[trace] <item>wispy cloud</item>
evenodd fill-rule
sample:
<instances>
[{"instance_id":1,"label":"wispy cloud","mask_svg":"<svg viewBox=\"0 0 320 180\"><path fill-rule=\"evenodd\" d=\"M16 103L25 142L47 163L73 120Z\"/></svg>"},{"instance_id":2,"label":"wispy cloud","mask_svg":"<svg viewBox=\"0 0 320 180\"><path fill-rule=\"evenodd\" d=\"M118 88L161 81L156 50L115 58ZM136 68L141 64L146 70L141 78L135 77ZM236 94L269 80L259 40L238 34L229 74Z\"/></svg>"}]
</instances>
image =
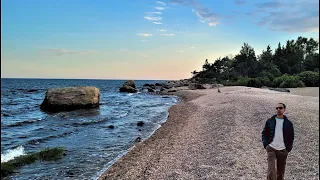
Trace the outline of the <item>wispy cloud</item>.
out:
<instances>
[{"instance_id":1,"label":"wispy cloud","mask_svg":"<svg viewBox=\"0 0 320 180\"><path fill-rule=\"evenodd\" d=\"M150 57L146 54L144 53L143 53L139 53L139 56L146 58Z\"/></svg>"},{"instance_id":2,"label":"wispy cloud","mask_svg":"<svg viewBox=\"0 0 320 180\"><path fill-rule=\"evenodd\" d=\"M245 1L243 0L237 0L234 2L238 5L242 5L245 4Z\"/></svg>"},{"instance_id":3,"label":"wispy cloud","mask_svg":"<svg viewBox=\"0 0 320 180\"><path fill-rule=\"evenodd\" d=\"M204 7L200 4L199 4L197 0L170 0L170 2L177 5L181 5L190 6L192 7L192 11L196 13L196 14L199 18L200 22L206 23L210 26L215 26L217 25L219 21L218 20L218 15L215 13L214 13L209 9L205 7Z\"/></svg>"},{"instance_id":4,"label":"wispy cloud","mask_svg":"<svg viewBox=\"0 0 320 180\"><path fill-rule=\"evenodd\" d=\"M193 48L192 49L196 47L193 45L189 48Z\"/></svg>"},{"instance_id":5,"label":"wispy cloud","mask_svg":"<svg viewBox=\"0 0 320 180\"><path fill-rule=\"evenodd\" d=\"M155 2L161 5L166 6L166 3L165 3L161 1L157 1Z\"/></svg>"},{"instance_id":6,"label":"wispy cloud","mask_svg":"<svg viewBox=\"0 0 320 180\"><path fill-rule=\"evenodd\" d=\"M153 34L144 33L140 33L136 35L146 37L151 37L152 35Z\"/></svg>"},{"instance_id":7,"label":"wispy cloud","mask_svg":"<svg viewBox=\"0 0 320 180\"><path fill-rule=\"evenodd\" d=\"M139 40L142 42L146 42L148 40L141 39L143 40Z\"/></svg>"},{"instance_id":8,"label":"wispy cloud","mask_svg":"<svg viewBox=\"0 0 320 180\"><path fill-rule=\"evenodd\" d=\"M216 26L218 23L217 16L216 14L211 12L209 9L205 8L201 8L197 10L194 10L196 14L199 18L200 22L206 23L210 26Z\"/></svg>"},{"instance_id":9,"label":"wispy cloud","mask_svg":"<svg viewBox=\"0 0 320 180\"><path fill-rule=\"evenodd\" d=\"M161 32L166 32L166 29L156 29Z\"/></svg>"},{"instance_id":10,"label":"wispy cloud","mask_svg":"<svg viewBox=\"0 0 320 180\"><path fill-rule=\"evenodd\" d=\"M275 31L294 32L319 32L319 0L307 0L303 1L293 0L291 1L285 1L281 2L277 1L272 1L263 3L259 3L255 5L257 8L255 11L255 17L259 18L257 23L259 26L263 26Z\"/></svg>"},{"instance_id":11,"label":"wispy cloud","mask_svg":"<svg viewBox=\"0 0 320 180\"><path fill-rule=\"evenodd\" d=\"M154 8L161 11L165 9L162 7L157 6L157 7Z\"/></svg>"},{"instance_id":12,"label":"wispy cloud","mask_svg":"<svg viewBox=\"0 0 320 180\"><path fill-rule=\"evenodd\" d=\"M177 52L183 53L185 51L181 50Z\"/></svg>"},{"instance_id":13,"label":"wispy cloud","mask_svg":"<svg viewBox=\"0 0 320 180\"><path fill-rule=\"evenodd\" d=\"M146 16L144 18L150 21L161 21L162 19L162 17Z\"/></svg>"},{"instance_id":14,"label":"wispy cloud","mask_svg":"<svg viewBox=\"0 0 320 180\"><path fill-rule=\"evenodd\" d=\"M159 24L159 25L163 23L159 22L152 22L155 24Z\"/></svg>"},{"instance_id":15,"label":"wispy cloud","mask_svg":"<svg viewBox=\"0 0 320 180\"><path fill-rule=\"evenodd\" d=\"M162 36L175 36L175 34L159 34Z\"/></svg>"},{"instance_id":16,"label":"wispy cloud","mask_svg":"<svg viewBox=\"0 0 320 180\"><path fill-rule=\"evenodd\" d=\"M60 56L61 55L83 55L93 53L97 52L96 51L90 50L79 50L77 51L64 49L54 48L50 48L48 49L43 49L40 51L44 52L49 53L51 54Z\"/></svg>"},{"instance_id":17,"label":"wispy cloud","mask_svg":"<svg viewBox=\"0 0 320 180\"><path fill-rule=\"evenodd\" d=\"M151 14L162 14L162 12L151 12Z\"/></svg>"}]
</instances>

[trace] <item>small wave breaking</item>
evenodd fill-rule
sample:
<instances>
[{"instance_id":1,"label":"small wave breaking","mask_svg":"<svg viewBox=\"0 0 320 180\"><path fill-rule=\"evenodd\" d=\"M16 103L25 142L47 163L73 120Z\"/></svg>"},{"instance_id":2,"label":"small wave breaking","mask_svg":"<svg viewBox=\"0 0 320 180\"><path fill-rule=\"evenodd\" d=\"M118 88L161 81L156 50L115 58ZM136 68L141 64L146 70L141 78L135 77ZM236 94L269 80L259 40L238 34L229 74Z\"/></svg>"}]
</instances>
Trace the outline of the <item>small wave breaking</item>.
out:
<instances>
[{"instance_id":1,"label":"small wave breaking","mask_svg":"<svg viewBox=\"0 0 320 180\"><path fill-rule=\"evenodd\" d=\"M23 146L19 146L15 148L10 150L5 151L5 152L3 155L1 152L1 163L3 162L7 162L15 158L16 157L23 155L25 155L24 148Z\"/></svg>"}]
</instances>

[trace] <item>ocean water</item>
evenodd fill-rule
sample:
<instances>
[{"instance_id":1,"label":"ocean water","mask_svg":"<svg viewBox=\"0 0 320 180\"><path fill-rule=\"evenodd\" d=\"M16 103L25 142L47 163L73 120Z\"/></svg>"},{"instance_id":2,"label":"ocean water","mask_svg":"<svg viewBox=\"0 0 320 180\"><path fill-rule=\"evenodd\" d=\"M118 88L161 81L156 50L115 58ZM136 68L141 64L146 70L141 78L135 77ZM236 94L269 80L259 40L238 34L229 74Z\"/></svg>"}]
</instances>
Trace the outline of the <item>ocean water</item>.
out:
<instances>
[{"instance_id":1,"label":"ocean water","mask_svg":"<svg viewBox=\"0 0 320 180\"><path fill-rule=\"evenodd\" d=\"M156 95L149 94L142 88L144 83L154 83L163 81L139 80L135 82L139 92L134 94L120 93L119 89L126 80L90 80L68 79L7 79L1 78L1 162L6 161L18 156L32 152L37 152L46 147L56 147L58 146L66 148L66 156L57 161L38 161L32 164L24 166L18 169L18 172L4 179L95 179L114 162L134 146L135 140L139 136L143 140L147 138L166 121L168 114L168 109L178 102L178 98L174 96ZM97 86L100 90L100 107L95 109L77 110L68 112L50 113L42 112L39 107L44 98L47 89L55 87L68 87L70 86ZM146 123L141 127L136 126L139 121ZM107 128L111 125L115 126L114 129Z\"/></svg>"}]
</instances>

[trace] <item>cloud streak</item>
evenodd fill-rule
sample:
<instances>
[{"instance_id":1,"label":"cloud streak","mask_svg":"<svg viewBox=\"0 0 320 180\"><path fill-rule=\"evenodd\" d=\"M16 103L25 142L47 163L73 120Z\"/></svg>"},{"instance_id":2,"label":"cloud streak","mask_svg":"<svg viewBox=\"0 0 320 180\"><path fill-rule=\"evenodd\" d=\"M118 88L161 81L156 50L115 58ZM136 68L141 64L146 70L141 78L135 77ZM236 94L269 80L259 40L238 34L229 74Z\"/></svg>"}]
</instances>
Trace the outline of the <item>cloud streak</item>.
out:
<instances>
[{"instance_id":1,"label":"cloud streak","mask_svg":"<svg viewBox=\"0 0 320 180\"><path fill-rule=\"evenodd\" d=\"M93 53L97 52L96 51L90 50L79 50L77 51L64 49L60 48L61 49L57 48L50 48L48 49L43 49L40 51L44 52L59 56L64 55L83 55Z\"/></svg>"},{"instance_id":2,"label":"cloud streak","mask_svg":"<svg viewBox=\"0 0 320 180\"><path fill-rule=\"evenodd\" d=\"M161 1L157 1L155 2L161 5L166 6L166 3L165 3Z\"/></svg>"},{"instance_id":3,"label":"cloud streak","mask_svg":"<svg viewBox=\"0 0 320 180\"><path fill-rule=\"evenodd\" d=\"M299 1L295 0L293 1L285 2L272 1L263 3L259 3L255 5L257 8L254 15L259 17L257 25L261 26L266 27L274 31L295 32L319 32L319 0L313 0Z\"/></svg>"},{"instance_id":4,"label":"cloud streak","mask_svg":"<svg viewBox=\"0 0 320 180\"><path fill-rule=\"evenodd\" d=\"M175 34L159 34L162 36L175 36Z\"/></svg>"},{"instance_id":5,"label":"cloud streak","mask_svg":"<svg viewBox=\"0 0 320 180\"><path fill-rule=\"evenodd\" d=\"M144 33L140 33L136 35L146 37L151 37L153 34Z\"/></svg>"},{"instance_id":6,"label":"cloud streak","mask_svg":"<svg viewBox=\"0 0 320 180\"><path fill-rule=\"evenodd\" d=\"M213 12L209 9L205 7L204 7L195 0L170 0L171 3L177 5L191 6L192 7L192 11L195 12L198 17L200 22L206 23L210 26L215 26L219 23L218 16L219 18L218 14L217 14Z\"/></svg>"},{"instance_id":7,"label":"cloud streak","mask_svg":"<svg viewBox=\"0 0 320 180\"><path fill-rule=\"evenodd\" d=\"M162 7L156 6L158 7L155 7L156 10L163 11L165 9Z\"/></svg>"}]
</instances>

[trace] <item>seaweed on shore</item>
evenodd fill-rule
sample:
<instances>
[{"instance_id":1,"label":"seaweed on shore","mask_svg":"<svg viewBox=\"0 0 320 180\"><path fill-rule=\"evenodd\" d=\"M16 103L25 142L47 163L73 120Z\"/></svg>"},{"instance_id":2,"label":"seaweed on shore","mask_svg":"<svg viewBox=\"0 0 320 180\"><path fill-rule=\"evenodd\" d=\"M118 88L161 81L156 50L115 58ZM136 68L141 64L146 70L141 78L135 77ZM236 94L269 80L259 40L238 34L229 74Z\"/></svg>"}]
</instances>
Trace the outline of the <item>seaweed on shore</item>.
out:
<instances>
[{"instance_id":1,"label":"seaweed on shore","mask_svg":"<svg viewBox=\"0 0 320 180\"><path fill-rule=\"evenodd\" d=\"M56 147L54 148L47 148L43 149L39 152L32 153L25 155L20 156L13 159L7 162L2 162L1 165L1 177L5 177L9 175L10 174L18 172L16 170L16 169L22 166L29 164L31 164L38 160L43 161L50 161L54 160L55 161L59 159L63 156L64 152L64 148L60 147Z\"/></svg>"}]
</instances>

